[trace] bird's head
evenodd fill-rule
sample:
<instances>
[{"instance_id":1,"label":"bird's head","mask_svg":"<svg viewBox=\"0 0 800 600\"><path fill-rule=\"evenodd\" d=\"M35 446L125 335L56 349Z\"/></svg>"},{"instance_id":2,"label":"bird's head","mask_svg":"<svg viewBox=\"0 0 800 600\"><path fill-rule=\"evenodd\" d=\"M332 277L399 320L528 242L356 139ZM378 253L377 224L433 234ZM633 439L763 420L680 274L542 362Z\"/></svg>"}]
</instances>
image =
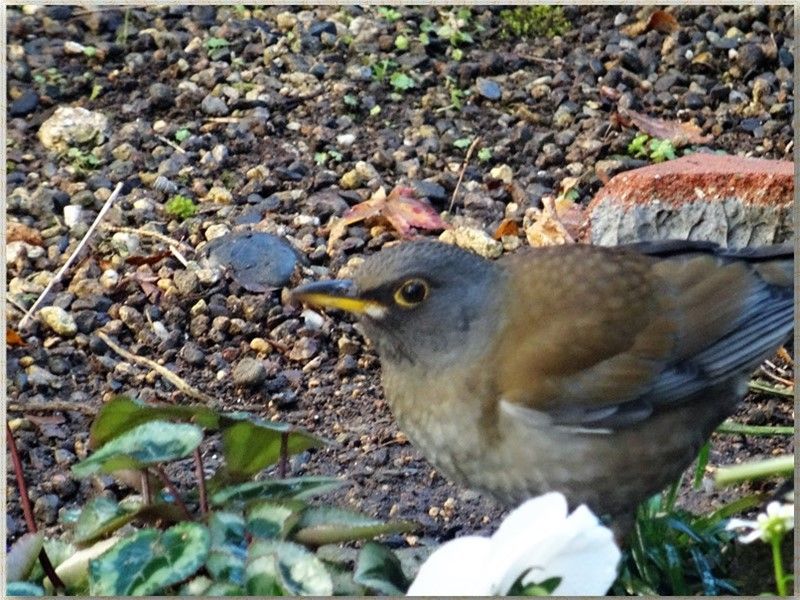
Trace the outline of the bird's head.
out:
<instances>
[{"instance_id":1,"label":"bird's head","mask_svg":"<svg viewBox=\"0 0 800 600\"><path fill-rule=\"evenodd\" d=\"M497 273L490 261L454 246L436 242L408 242L381 251L367 258L350 279L320 281L296 288L292 294L295 299L317 307L341 309L360 316L367 336L375 343L382 360L393 362L408 361L430 367L440 367L466 352L475 349L475 345L485 338L493 311L490 305Z\"/></svg>"}]
</instances>

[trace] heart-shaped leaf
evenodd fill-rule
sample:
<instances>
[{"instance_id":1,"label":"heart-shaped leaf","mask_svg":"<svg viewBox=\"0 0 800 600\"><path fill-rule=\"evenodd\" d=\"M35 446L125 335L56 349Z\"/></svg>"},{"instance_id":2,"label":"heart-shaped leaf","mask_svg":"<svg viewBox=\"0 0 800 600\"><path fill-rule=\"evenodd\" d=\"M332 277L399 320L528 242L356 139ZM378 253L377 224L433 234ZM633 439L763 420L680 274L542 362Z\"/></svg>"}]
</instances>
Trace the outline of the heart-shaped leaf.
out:
<instances>
[{"instance_id":1,"label":"heart-shaped leaf","mask_svg":"<svg viewBox=\"0 0 800 600\"><path fill-rule=\"evenodd\" d=\"M254 543L249 547L246 574L248 595L300 595L331 596L333 589L332 580L321 560L302 546L289 542L262 540Z\"/></svg>"},{"instance_id":2,"label":"heart-shaped leaf","mask_svg":"<svg viewBox=\"0 0 800 600\"><path fill-rule=\"evenodd\" d=\"M261 480L225 487L212 494L210 498L212 505L219 506L232 502L245 502L257 499L303 499L335 489L343 484L342 480L334 478L318 476L309 476L294 478Z\"/></svg>"},{"instance_id":3,"label":"heart-shaped leaf","mask_svg":"<svg viewBox=\"0 0 800 600\"><path fill-rule=\"evenodd\" d=\"M208 529L200 524L186 522L174 526L163 532L153 529L144 529L118 543L110 550L90 563L90 595L97 596L154 595L168 587L189 577L204 565L209 551L210 537Z\"/></svg>"},{"instance_id":4,"label":"heart-shaped leaf","mask_svg":"<svg viewBox=\"0 0 800 600\"><path fill-rule=\"evenodd\" d=\"M90 431L90 446L95 449L110 440L146 422L156 420L176 420L194 423L206 429L216 429L219 425L219 416L213 411L203 406L177 406L171 405L151 406L120 395L103 406L92 424Z\"/></svg>"},{"instance_id":5,"label":"heart-shaped leaf","mask_svg":"<svg viewBox=\"0 0 800 600\"><path fill-rule=\"evenodd\" d=\"M118 529L133 519L139 509L139 505L127 506L123 507L115 501L104 497L97 497L87 502L80 514L75 527L74 540L76 544L85 544L96 540Z\"/></svg>"},{"instance_id":6,"label":"heart-shaped leaf","mask_svg":"<svg viewBox=\"0 0 800 600\"><path fill-rule=\"evenodd\" d=\"M285 436L286 455L296 454L310 448L323 446L325 442L308 433L280 423L271 423L251 418L245 420L237 420L222 430L223 451L228 472L235 477L249 477L278 461L281 456L282 440ZM230 416L226 415L226 422Z\"/></svg>"},{"instance_id":7,"label":"heart-shaped leaf","mask_svg":"<svg viewBox=\"0 0 800 600\"><path fill-rule=\"evenodd\" d=\"M366 542L359 554L354 575L354 580L382 595L404 595L409 583L402 570L400 560L390 549L381 544L373 542Z\"/></svg>"},{"instance_id":8,"label":"heart-shaped leaf","mask_svg":"<svg viewBox=\"0 0 800 600\"><path fill-rule=\"evenodd\" d=\"M172 423L164 421L149 421L134 428L111 440L86 459L74 465L71 470L77 477L84 477L101 470L108 473L123 468L140 468L144 466L180 459L190 455L202 440L203 434L200 428L191 424Z\"/></svg>"}]
</instances>

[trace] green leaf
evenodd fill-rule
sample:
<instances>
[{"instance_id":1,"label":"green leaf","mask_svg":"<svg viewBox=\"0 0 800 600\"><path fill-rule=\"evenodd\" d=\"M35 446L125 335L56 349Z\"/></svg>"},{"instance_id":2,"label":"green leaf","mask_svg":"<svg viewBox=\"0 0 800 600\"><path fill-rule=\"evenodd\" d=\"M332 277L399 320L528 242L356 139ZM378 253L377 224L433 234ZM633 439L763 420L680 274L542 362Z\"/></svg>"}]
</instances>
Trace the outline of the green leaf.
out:
<instances>
[{"instance_id":1,"label":"green leaf","mask_svg":"<svg viewBox=\"0 0 800 600\"><path fill-rule=\"evenodd\" d=\"M8 596L21 596L36 597L45 595L44 589L40 586L33 583L18 581L13 582L8 582L6 592Z\"/></svg>"},{"instance_id":2,"label":"green leaf","mask_svg":"<svg viewBox=\"0 0 800 600\"><path fill-rule=\"evenodd\" d=\"M97 49L93 46L85 46L83 49L83 54L88 57L91 58L97 55Z\"/></svg>"},{"instance_id":3,"label":"green leaf","mask_svg":"<svg viewBox=\"0 0 800 600\"><path fill-rule=\"evenodd\" d=\"M121 540L117 537L110 538L102 540L87 548L74 552L55 569L56 573L65 585L68 593L76 595L88 595L88 575L90 562L102 555ZM45 582L46 591L53 592L52 584L48 577Z\"/></svg>"},{"instance_id":4,"label":"green leaf","mask_svg":"<svg viewBox=\"0 0 800 600\"><path fill-rule=\"evenodd\" d=\"M216 511L209 516L209 528L211 539L211 545L209 555L206 561L206 568L216 581L227 581L241 586L244 582L244 570L247 553L247 541L245 537L245 520L239 513Z\"/></svg>"},{"instance_id":5,"label":"green leaf","mask_svg":"<svg viewBox=\"0 0 800 600\"><path fill-rule=\"evenodd\" d=\"M123 468L140 468L144 466L176 460L190 455L201 443L203 436L202 430L194 425L174 423L162 421L150 421L134 428L108 442L86 459L74 465L71 470L77 477L84 477L101 470L108 473Z\"/></svg>"},{"instance_id":6,"label":"green leaf","mask_svg":"<svg viewBox=\"0 0 800 600\"><path fill-rule=\"evenodd\" d=\"M344 509L324 507L309 507L303 512L297 525L297 530L291 538L301 543L312 546L364 539L371 539L380 535L413 531L418 528L417 524L405 521L386 522Z\"/></svg>"},{"instance_id":7,"label":"green leaf","mask_svg":"<svg viewBox=\"0 0 800 600\"><path fill-rule=\"evenodd\" d=\"M248 416L227 415L223 420L224 429L222 433L223 451L228 472L235 477L249 477L278 461L281 454L281 441L283 436L287 436L286 444L287 454L292 455L314 447L324 446L324 441L304 431L295 429L285 424L267 422Z\"/></svg>"},{"instance_id":8,"label":"green leaf","mask_svg":"<svg viewBox=\"0 0 800 600\"><path fill-rule=\"evenodd\" d=\"M122 507L115 501L101 496L88 501L82 510L75 527L74 540L76 544L85 544L96 540L118 529L135 517L139 506L131 507Z\"/></svg>"},{"instance_id":9,"label":"green leaf","mask_svg":"<svg viewBox=\"0 0 800 600\"><path fill-rule=\"evenodd\" d=\"M250 595L276 595L276 592L291 595L303 595L328 596L332 594L333 588L331 577L320 559L300 545L284 541L272 541L262 540L251 544L248 554L248 563L246 571L247 583L247 590Z\"/></svg>"},{"instance_id":10,"label":"green leaf","mask_svg":"<svg viewBox=\"0 0 800 600\"><path fill-rule=\"evenodd\" d=\"M401 34L396 37L394 44L397 49L401 51L406 51L409 45L409 41L406 36Z\"/></svg>"},{"instance_id":11,"label":"green leaf","mask_svg":"<svg viewBox=\"0 0 800 600\"><path fill-rule=\"evenodd\" d=\"M27 533L20 537L12 546L8 552L6 558L6 578L7 582L22 581L27 577L37 560L40 552L43 546L44 535L41 531L36 533Z\"/></svg>"},{"instance_id":12,"label":"green leaf","mask_svg":"<svg viewBox=\"0 0 800 600\"><path fill-rule=\"evenodd\" d=\"M153 529L144 529L118 543L110 550L90 564L90 594L95 596L154 595L158 592L193 575L205 562L209 551L210 535L207 527L194 523L186 522L174 526L163 532Z\"/></svg>"},{"instance_id":13,"label":"green leaf","mask_svg":"<svg viewBox=\"0 0 800 600\"><path fill-rule=\"evenodd\" d=\"M392 74L390 78L390 84L396 89L401 91L405 91L412 88L416 85L414 80L403 72L398 71Z\"/></svg>"},{"instance_id":14,"label":"green leaf","mask_svg":"<svg viewBox=\"0 0 800 600\"><path fill-rule=\"evenodd\" d=\"M308 476L306 477L252 481L224 488L211 495L210 500L212 505L218 506L231 502L245 502L259 498L266 499L287 499L291 498L304 499L314 495L324 493L341 486L344 482L340 479L318 476Z\"/></svg>"},{"instance_id":15,"label":"green leaf","mask_svg":"<svg viewBox=\"0 0 800 600\"><path fill-rule=\"evenodd\" d=\"M185 141L189 136L190 138L191 132L186 128L182 128L177 130L174 136L179 143Z\"/></svg>"},{"instance_id":16,"label":"green leaf","mask_svg":"<svg viewBox=\"0 0 800 600\"><path fill-rule=\"evenodd\" d=\"M367 587L382 595L404 595L409 583L404 574L399 559L390 549L383 545L375 542L366 542L363 547L358 557L354 575L354 580L358 583Z\"/></svg>"},{"instance_id":17,"label":"green leaf","mask_svg":"<svg viewBox=\"0 0 800 600\"><path fill-rule=\"evenodd\" d=\"M210 37L206 42L206 46L208 50L216 50L226 47L230 44L226 39L217 37Z\"/></svg>"},{"instance_id":18,"label":"green leaf","mask_svg":"<svg viewBox=\"0 0 800 600\"><path fill-rule=\"evenodd\" d=\"M710 449L710 443L708 440L701 448L698 455L698 460L694 475L693 488L696 490L700 489L706 466L708 465Z\"/></svg>"},{"instance_id":19,"label":"green leaf","mask_svg":"<svg viewBox=\"0 0 800 600\"><path fill-rule=\"evenodd\" d=\"M262 501L249 506L246 517L246 529L253 537L271 539L283 539L299 520L299 512L303 507L302 503L277 503L269 501Z\"/></svg>"},{"instance_id":20,"label":"green leaf","mask_svg":"<svg viewBox=\"0 0 800 600\"><path fill-rule=\"evenodd\" d=\"M176 406L172 405L150 406L123 396L118 396L103 406L94 421L90 429L90 447L96 448L113 438L147 421L173 419L181 421L189 421L207 429L216 429L219 425L219 416L213 411L203 406Z\"/></svg>"},{"instance_id":21,"label":"green leaf","mask_svg":"<svg viewBox=\"0 0 800 600\"><path fill-rule=\"evenodd\" d=\"M467 138L462 138L458 139L453 142L453 146L459 149L465 149L469 147L472 142L472 138L465 137Z\"/></svg>"},{"instance_id":22,"label":"green leaf","mask_svg":"<svg viewBox=\"0 0 800 600\"><path fill-rule=\"evenodd\" d=\"M492 157L492 153L491 149L487 148L481 148L478 152L477 156L480 162L485 162L489 161Z\"/></svg>"}]
</instances>

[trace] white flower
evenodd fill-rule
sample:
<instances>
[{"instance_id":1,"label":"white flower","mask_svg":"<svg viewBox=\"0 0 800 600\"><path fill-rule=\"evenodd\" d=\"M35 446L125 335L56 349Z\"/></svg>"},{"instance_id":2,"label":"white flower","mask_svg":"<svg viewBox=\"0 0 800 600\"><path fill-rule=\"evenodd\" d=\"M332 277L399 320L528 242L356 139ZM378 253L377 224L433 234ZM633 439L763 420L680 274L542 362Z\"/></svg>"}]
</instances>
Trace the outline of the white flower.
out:
<instances>
[{"instance_id":1,"label":"white flower","mask_svg":"<svg viewBox=\"0 0 800 600\"><path fill-rule=\"evenodd\" d=\"M758 539L765 541L771 541L775 535L780 536L794 528L794 504L780 504L777 500L769 503L766 509L766 513L757 514L756 520L730 519L726 526L726 530L741 529L749 530L749 533L738 538L741 543L750 543Z\"/></svg>"},{"instance_id":2,"label":"white flower","mask_svg":"<svg viewBox=\"0 0 800 600\"><path fill-rule=\"evenodd\" d=\"M612 532L600 524L597 517L583 504L569 515L566 499L559 493L549 493L527 501L509 514L492 537L465 536L446 543L436 550L421 567L408 592L409 596L469 596L506 594L523 574L522 585L541 583L554 577L560 579L552 595L582 596L606 594L617 575L617 567L621 554L614 541Z\"/></svg>"}]
</instances>

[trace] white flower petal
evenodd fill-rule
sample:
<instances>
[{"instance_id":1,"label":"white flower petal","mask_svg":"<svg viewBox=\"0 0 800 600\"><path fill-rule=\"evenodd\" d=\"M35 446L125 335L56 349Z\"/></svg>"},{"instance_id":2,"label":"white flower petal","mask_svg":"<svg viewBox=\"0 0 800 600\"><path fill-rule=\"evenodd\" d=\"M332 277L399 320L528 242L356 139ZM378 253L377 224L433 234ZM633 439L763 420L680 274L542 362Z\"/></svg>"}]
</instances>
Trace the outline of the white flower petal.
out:
<instances>
[{"instance_id":1,"label":"white flower petal","mask_svg":"<svg viewBox=\"0 0 800 600\"><path fill-rule=\"evenodd\" d=\"M486 568L491 548L490 539L477 536L464 536L443 544L423 563L414 581L407 592L407 596L483 596L495 594L486 575Z\"/></svg>"},{"instance_id":2,"label":"white flower petal","mask_svg":"<svg viewBox=\"0 0 800 600\"><path fill-rule=\"evenodd\" d=\"M741 536L737 539L741 543L748 544L760 539L762 539L762 529L756 529L745 535Z\"/></svg>"},{"instance_id":3,"label":"white flower petal","mask_svg":"<svg viewBox=\"0 0 800 600\"><path fill-rule=\"evenodd\" d=\"M560 546L568 509L566 500L561 493L550 493L528 500L508 515L492 538L492 550L488 571L493 587L500 594L505 594L522 574L532 568L538 572Z\"/></svg>"},{"instance_id":4,"label":"white flower petal","mask_svg":"<svg viewBox=\"0 0 800 600\"><path fill-rule=\"evenodd\" d=\"M593 526L579 532L562 547L562 551L551 557L542 573L537 578L532 572L524 582L539 582L552 577L561 577L561 582L552 593L556 596L588 596L605 595L617 577L621 552L615 543L613 533L607 528L597 523Z\"/></svg>"},{"instance_id":5,"label":"white flower petal","mask_svg":"<svg viewBox=\"0 0 800 600\"><path fill-rule=\"evenodd\" d=\"M726 526L726 530L743 529L757 529L759 526L758 522L754 520L747 520L736 518L730 518Z\"/></svg>"}]
</instances>

